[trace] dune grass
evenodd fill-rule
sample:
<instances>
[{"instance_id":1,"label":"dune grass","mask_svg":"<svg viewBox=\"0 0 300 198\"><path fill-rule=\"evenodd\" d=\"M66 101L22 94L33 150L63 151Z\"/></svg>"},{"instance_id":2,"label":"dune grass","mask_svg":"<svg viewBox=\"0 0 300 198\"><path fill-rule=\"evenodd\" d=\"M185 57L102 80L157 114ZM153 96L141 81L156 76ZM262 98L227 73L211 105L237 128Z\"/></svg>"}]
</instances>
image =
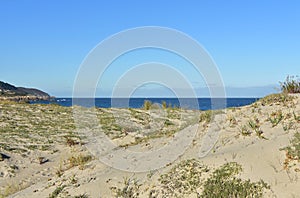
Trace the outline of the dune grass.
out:
<instances>
[{"instance_id":1,"label":"dune grass","mask_svg":"<svg viewBox=\"0 0 300 198\"><path fill-rule=\"evenodd\" d=\"M296 132L293 137L291 141L290 140L290 145L282 149L286 151L286 158L284 164L284 168L287 169L288 169L297 164L291 162L298 162L299 165L300 159L300 133L298 132ZM300 171L300 170L296 169L299 171Z\"/></svg>"},{"instance_id":2,"label":"dune grass","mask_svg":"<svg viewBox=\"0 0 300 198\"><path fill-rule=\"evenodd\" d=\"M270 186L262 180L256 182L252 182L249 180L242 180L236 176L242 171L242 166L234 162L229 162L220 167L214 171L210 177L206 180L203 186L203 193L199 196L204 198L227 197L263 197L264 190L270 188Z\"/></svg>"},{"instance_id":3,"label":"dune grass","mask_svg":"<svg viewBox=\"0 0 300 198\"><path fill-rule=\"evenodd\" d=\"M284 82L280 82L281 91L284 93L300 93L300 80L299 76L287 76L285 81Z\"/></svg>"},{"instance_id":4,"label":"dune grass","mask_svg":"<svg viewBox=\"0 0 300 198\"><path fill-rule=\"evenodd\" d=\"M202 164L199 160L193 159L185 160L176 165L167 173L161 175L159 180L160 184L160 188L150 190L149 197L186 197L192 194L196 195L198 197L208 198L223 197L263 197L265 190L270 189L270 186L262 180L255 182L248 180L241 180L238 176L242 171L242 166L235 162L229 162L222 165L221 167L215 168L208 167Z\"/></svg>"}]
</instances>

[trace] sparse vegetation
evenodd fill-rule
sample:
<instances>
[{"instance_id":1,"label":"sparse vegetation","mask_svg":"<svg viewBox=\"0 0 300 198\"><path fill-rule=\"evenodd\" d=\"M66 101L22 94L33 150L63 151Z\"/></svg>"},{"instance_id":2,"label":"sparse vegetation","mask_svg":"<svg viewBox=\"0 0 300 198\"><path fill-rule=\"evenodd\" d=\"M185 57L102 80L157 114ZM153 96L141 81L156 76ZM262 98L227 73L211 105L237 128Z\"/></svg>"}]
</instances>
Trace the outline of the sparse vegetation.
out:
<instances>
[{"instance_id":1,"label":"sparse vegetation","mask_svg":"<svg viewBox=\"0 0 300 198\"><path fill-rule=\"evenodd\" d=\"M148 100L145 100L143 105L143 109L146 110L150 110L151 106L152 106L152 102Z\"/></svg>"},{"instance_id":2,"label":"sparse vegetation","mask_svg":"<svg viewBox=\"0 0 300 198\"><path fill-rule=\"evenodd\" d=\"M111 187L111 189L115 195L116 198L138 198L140 193L139 190L141 184L139 184L137 179L133 178L135 179L124 178L123 185L123 187Z\"/></svg>"},{"instance_id":3,"label":"sparse vegetation","mask_svg":"<svg viewBox=\"0 0 300 198\"><path fill-rule=\"evenodd\" d=\"M295 133L293 138L290 143L290 145L282 149L286 151L286 159L284 163L284 168L286 168L286 169L290 166L290 162L293 161L297 161L299 164L300 160L300 133L299 132Z\"/></svg>"},{"instance_id":4,"label":"sparse vegetation","mask_svg":"<svg viewBox=\"0 0 300 198\"><path fill-rule=\"evenodd\" d=\"M287 76L285 81L284 82L280 82L281 91L284 93L300 93L300 80L298 76Z\"/></svg>"},{"instance_id":5,"label":"sparse vegetation","mask_svg":"<svg viewBox=\"0 0 300 198\"><path fill-rule=\"evenodd\" d=\"M60 177L64 174L64 171L61 163L58 168L55 173L56 173L57 176Z\"/></svg>"},{"instance_id":6,"label":"sparse vegetation","mask_svg":"<svg viewBox=\"0 0 300 198\"><path fill-rule=\"evenodd\" d=\"M260 123L258 118L253 119L255 120L250 119L248 122L248 126L254 131L259 138L267 139L263 136L263 132L260 128Z\"/></svg>"},{"instance_id":7,"label":"sparse vegetation","mask_svg":"<svg viewBox=\"0 0 300 198\"><path fill-rule=\"evenodd\" d=\"M213 112L212 110L208 110L203 112L200 114L200 117L199 122L210 123L213 117Z\"/></svg>"},{"instance_id":8,"label":"sparse vegetation","mask_svg":"<svg viewBox=\"0 0 300 198\"><path fill-rule=\"evenodd\" d=\"M296 115L295 111L294 113L293 111L293 116L295 121L300 122L300 115Z\"/></svg>"},{"instance_id":9,"label":"sparse vegetation","mask_svg":"<svg viewBox=\"0 0 300 198\"><path fill-rule=\"evenodd\" d=\"M203 122L205 126L211 122L215 116L219 114L223 114L224 113L223 110L207 110L200 113L199 121L200 123Z\"/></svg>"},{"instance_id":10,"label":"sparse vegetation","mask_svg":"<svg viewBox=\"0 0 300 198\"><path fill-rule=\"evenodd\" d=\"M203 191L200 197L206 198L225 197L263 197L263 193L264 189L269 189L270 187L268 184L261 180L258 182L252 182L249 180L244 181L236 176L242 171L242 166L234 162L230 162L225 164L213 172L211 176L206 181L203 186Z\"/></svg>"},{"instance_id":11,"label":"sparse vegetation","mask_svg":"<svg viewBox=\"0 0 300 198\"><path fill-rule=\"evenodd\" d=\"M173 167L167 174L162 174L159 180L161 184L162 190L165 197L184 197L184 195L191 194L192 192L196 192L197 188L199 188L202 184L204 182L201 176L209 171L209 169L199 161L194 159L189 159L191 160L186 160Z\"/></svg>"},{"instance_id":12,"label":"sparse vegetation","mask_svg":"<svg viewBox=\"0 0 300 198\"><path fill-rule=\"evenodd\" d=\"M160 185L151 189L148 196L152 198L157 197L184 197L189 194L196 191L197 187L201 186L202 181L201 177L203 174L208 172L208 169L196 159L190 159L181 162L173 167L168 173L161 175L159 179Z\"/></svg>"},{"instance_id":13,"label":"sparse vegetation","mask_svg":"<svg viewBox=\"0 0 300 198\"><path fill-rule=\"evenodd\" d=\"M70 137L71 136L73 140L80 141L80 136L72 131L75 129L74 121L72 117L72 108L63 107L56 105L45 105L35 104L33 105L11 102L10 101L8 106L5 101L0 101L1 114L0 121L1 125L0 130L1 135L0 138L0 149L10 152L27 155L25 154L32 151L50 151L55 143L64 143L64 139L60 136Z\"/></svg>"},{"instance_id":14,"label":"sparse vegetation","mask_svg":"<svg viewBox=\"0 0 300 198\"><path fill-rule=\"evenodd\" d=\"M248 136L251 135L251 132L246 125L243 125L240 129L240 133L244 136Z\"/></svg>"},{"instance_id":15,"label":"sparse vegetation","mask_svg":"<svg viewBox=\"0 0 300 198\"><path fill-rule=\"evenodd\" d=\"M283 129L284 131L288 131L294 127L294 123L292 121L288 121L289 122L285 122L283 125Z\"/></svg>"},{"instance_id":16,"label":"sparse vegetation","mask_svg":"<svg viewBox=\"0 0 300 198\"><path fill-rule=\"evenodd\" d=\"M269 118L267 119L272 123L272 127L274 127L278 125L283 119L284 118L283 114L281 110L277 110L279 111L272 112Z\"/></svg>"},{"instance_id":17,"label":"sparse vegetation","mask_svg":"<svg viewBox=\"0 0 300 198\"><path fill-rule=\"evenodd\" d=\"M260 102L263 106L270 105L283 104L285 106L290 102L292 101L293 97L285 93L280 93L276 94L272 94L265 97L257 101Z\"/></svg>"},{"instance_id":18,"label":"sparse vegetation","mask_svg":"<svg viewBox=\"0 0 300 198\"><path fill-rule=\"evenodd\" d=\"M0 198L8 197L8 196L13 194L28 187L28 185L25 185L21 183L20 184L14 183L8 183L2 192L1 190L0 193Z\"/></svg>"},{"instance_id":19,"label":"sparse vegetation","mask_svg":"<svg viewBox=\"0 0 300 198\"><path fill-rule=\"evenodd\" d=\"M59 194L63 191L66 186L64 185L62 186L60 186L55 189L49 196L49 198L54 198L58 197Z\"/></svg>"},{"instance_id":20,"label":"sparse vegetation","mask_svg":"<svg viewBox=\"0 0 300 198\"><path fill-rule=\"evenodd\" d=\"M80 194L82 195L77 195L73 197L75 198L88 198L90 197L86 194Z\"/></svg>"},{"instance_id":21,"label":"sparse vegetation","mask_svg":"<svg viewBox=\"0 0 300 198\"><path fill-rule=\"evenodd\" d=\"M271 188L268 184L261 180L257 182L252 182L249 180L243 180L237 177L242 170L242 166L234 162L229 162L216 169L211 174L211 169L204 165L199 161L195 159L190 159L181 162L172 168L169 172L162 175L159 180L160 184L159 188L152 188L148 197L189 197L192 193L194 198L194 196L206 198L214 197L263 197L264 191Z\"/></svg>"},{"instance_id":22,"label":"sparse vegetation","mask_svg":"<svg viewBox=\"0 0 300 198\"><path fill-rule=\"evenodd\" d=\"M166 101L162 101L162 107L163 109L167 109L167 105Z\"/></svg>"},{"instance_id":23,"label":"sparse vegetation","mask_svg":"<svg viewBox=\"0 0 300 198\"><path fill-rule=\"evenodd\" d=\"M68 159L69 163L69 167L71 168L77 166L79 166L79 169L83 170L86 163L87 163L92 160L92 156L90 155L86 155L80 154L76 156L72 156Z\"/></svg>"},{"instance_id":24,"label":"sparse vegetation","mask_svg":"<svg viewBox=\"0 0 300 198\"><path fill-rule=\"evenodd\" d=\"M0 162L4 164L14 160L15 155L29 157L36 166L44 169L49 164L43 165L46 161L54 162L55 156L48 155L57 152L62 148L70 150L75 150L85 153L81 146L84 140L80 134L74 133L75 126L72 115L72 109L82 107L72 107L68 108L55 105L31 105L4 101L0 101L1 114L0 119L0 150ZM191 194L200 197L262 197L264 190L270 188L264 181L255 182L239 179L238 174L242 171L241 166L235 163L229 163L217 169L209 168L197 160L193 159L178 162L173 168L169 167L168 172L160 176L151 172L147 175L148 181L155 180L159 177L158 188L148 189L141 188L141 184L138 180L125 178L123 183L118 187L111 188L116 197L137 197L149 192L149 197L161 197L184 197ZM142 143L142 149L155 148L155 141L148 141L151 139L165 137L172 137L175 133L189 125L199 123L206 126L216 118L217 122L219 117L213 117L220 111L210 110L201 112L199 117L196 111L167 107L166 103L162 101L162 113L157 113L155 107L145 101L144 109L105 109L95 108L98 119L99 128L95 127L93 132L96 136L99 131L103 132L120 145L124 139L125 144L120 146L130 146ZM254 133L260 138L264 138L262 129L266 130L267 137L273 138L273 134L270 135L268 128L279 126L274 131L279 131L280 135L288 133L282 132L282 128L290 134L299 130L300 115L298 103L292 98L296 97L283 93L269 96L250 106L238 108L231 108L227 117L227 122L220 122L220 130L228 132L219 143L225 145L235 144L233 139L239 137L236 133L248 136ZM76 167L83 169L94 166L85 165L94 158L90 155L77 153L69 158L63 159L63 166L53 165L58 168L51 171L51 185L60 185L48 197L63 197L71 187L77 187L88 180L70 175L69 168ZM291 141L290 145L284 149L286 153L285 169L289 169L299 163L300 145L300 136L298 132ZM20 190L20 186L12 185L6 189L1 185L1 198ZM18 173L18 168L11 165L4 169L7 173L6 177L15 177L14 173ZM88 129L92 125L87 118L85 124L79 129ZM232 159L239 160L240 154L233 152ZM6 160L2 152L11 156L11 160ZM85 193L73 197L89 197ZM48 176L44 171L37 170L39 175L44 174ZM250 138L249 144L257 143ZM199 145L199 142L195 141L194 145ZM52 177L55 172L58 177ZM156 127L157 122L161 125Z\"/></svg>"},{"instance_id":25,"label":"sparse vegetation","mask_svg":"<svg viewBox=\"0 0 300 198\"><path fill-rule=\"evenodd\" d=\"M237 125L238 123L236 119L233 115L229 115L227 119L229 120L230 126L231 127L233 127Z\"/></svg>"}]
</instances>

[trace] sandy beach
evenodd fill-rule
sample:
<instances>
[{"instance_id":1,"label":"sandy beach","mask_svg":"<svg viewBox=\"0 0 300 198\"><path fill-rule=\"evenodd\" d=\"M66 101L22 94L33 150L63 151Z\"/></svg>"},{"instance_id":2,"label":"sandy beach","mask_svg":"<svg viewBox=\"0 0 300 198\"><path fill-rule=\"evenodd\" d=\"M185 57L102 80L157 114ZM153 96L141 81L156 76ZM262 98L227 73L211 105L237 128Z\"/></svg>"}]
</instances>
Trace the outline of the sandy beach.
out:
<instances>
[{"instance_id":1,"label":"sandy beach","mask_svg":"<svg viewBox=\"0 0 300 198\"><path fill-rule=\"evenodd\" d=\"M84 137L84 131L90 130L88 124L80 129L83 133L77 133L78 126L74 123L72 110L79 107L63 107L56 105L34 105L0 101L1 115L0 129L3 134L0 138L0 197L105 197L207 197L204 193L209 193L212 187L210 182L219 182L223 180L222 171L229 171L223 184L231 183L242 188L255 189L258 197L300 197L300 167L299 156L295 155L299 150L299 141L296 137L300 127L300 95L271 95L247 106L215 111L196 112L191 110L172 109L164 110L165 114L139 109L99 109L95 111L101 127L93 129L93 135L99 130L108 136L121 152L130 151L145 154L159 150L161 156L172 156L175 150L161 149L178 137L177 150L182 150L177 158L158 168L148 171L131 171L121 170L106 163L96 154L90 150L88 138ZM207 155L201 156L201 149L205 148L205 138L210 129L218 130L216 141L209 142L212 146ZM159 163L154 157L149 163L149 169ZM134 167L134 159L125 161ZM223 190L215 183L214 191ZM192 141L186 146L182 146L182 142ZM182 134L193 134L192 139ZM87 114L91 110L83 110ZM159 131L151 130L159 128Z\"/></svg>"}]
</instances>

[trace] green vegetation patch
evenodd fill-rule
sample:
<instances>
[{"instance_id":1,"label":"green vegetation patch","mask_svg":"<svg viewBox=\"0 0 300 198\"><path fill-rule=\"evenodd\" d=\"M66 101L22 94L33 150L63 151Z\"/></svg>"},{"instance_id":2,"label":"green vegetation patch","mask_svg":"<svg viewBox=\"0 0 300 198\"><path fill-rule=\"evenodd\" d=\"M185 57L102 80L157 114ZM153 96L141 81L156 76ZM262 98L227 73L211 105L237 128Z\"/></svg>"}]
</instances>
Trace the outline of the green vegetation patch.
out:
<instances>
[{"instance_id":1,"label":"green vegetation patch","mask_svg":"<svg viewBox=\"0 0 300 198\"><path fill-rule=\"evenodd\" d=\"M284 168L286 168L286 169L292 166L292 165L289 164L293 161L297 161L299 164L300 160L300 133L298 132L297 131L294 135L293 139L290 141L290 145L282 149L286 151L286 159L284 163Z\"/></svg>"},{"instance_id":2,"label":"green vegetation patch","mask_svg":"<svg viewBox=\"0 0 300 198\"><path fill-rule=\"evenodd\" d=\"M180 163L171 169L168 173L161 175L159 180L161 184L163 195L169 197L183 197L183 195L190 194L193 192L196 192L197 188L201 186L204 181L204 180L201 176L209 171L209 169L199 161L194 159L190 159Z\"/></svg>"},{"instance_id":3,"label":"green vegetation patch","mask_svg":"<svg viewBox=\"0 0 300 198\"><path fill-rule=\"evenodd\" d=\"M139 189L141 185L141 184L138 183L137 179L134 179L124 178L123 185L122 187L115 187L115 186L110 188L116 198L138 198L140 194Z\"/></svg>"},{"instance_id":4,"label":"green vegetation patch","mask_svg":"<svg viewBox=\"0 0 300 198\"><path fill-rule=\"evenodd\" d=\"M280 93L276 94L272 94L260 99L260 100L257 101L260 102L263 106L268 105L280 104L284 104L285 105L293 100L293 97L285 93Z\"/></svg>"},{"instance_id":5,"label":"green vegetation patch","mask_svg":"<svg viewBox=\"0 0 300 198\"><path fill-rule=\"evenodd\" d=\"M243 180L237 177L238 174L242 172L242 166L233 161L225 164L211 172L213 170L202 164L199 160L193 159L189 159L181 162L175 166L167 173L160 176L159 180L160 184L158 188L151 189L150 192L149 197L186 197L192 194L197 195L197 197L209 198L222 197L263 197L264 191L271 188L268 184L261 180L257 182L252 182L249 180Z\"/></svg>"},{"instance_id":6,"label":"green vegetation patch","mask_svg":"<svg viewBox=\"0 0 300 198\"><path fill-rule=\"evenodd\" d=\"M65 144L65 138L61 137L72 137L76 142L80 142L81 137L77 134L73 132L75 128L72 111L72 108L64 107L56 105L27 104L23 103L19 103L0 101L0 106L1 112L0 121L1 125L0 130L0 149L15 153L25 154L35 150L48 151L52 149L54 144L57 143Z\"/></svg>"},{"instance_id":7,"label":"green vegetation patch","mask_svg":"<svg viewBox=\"0 0 300 198\"><path fill-rule=\"evenodd\" d=\"M298 76L287 76L286 80L284 82L280 82L281 91L284 93L300 93L300 80Z\"/></svg>"},{"instance_id":8,"label":"green vegetation patch","mask_svg":"<svg viewBox=\"0 0 300 198\"><path fill-rule=\"evenodd\" d=\"M248 180L243 181L242 179L236 177L236 175L242 171L242 167L235 162L231 162L225 164L213 172L212 174L203 185L203 193L199 196L204 198L227 197L263 197L263 193L264 189L269 189L270 187L268 184L261 180L257 182L252 182Z\"/></svg>"}]
</instances>

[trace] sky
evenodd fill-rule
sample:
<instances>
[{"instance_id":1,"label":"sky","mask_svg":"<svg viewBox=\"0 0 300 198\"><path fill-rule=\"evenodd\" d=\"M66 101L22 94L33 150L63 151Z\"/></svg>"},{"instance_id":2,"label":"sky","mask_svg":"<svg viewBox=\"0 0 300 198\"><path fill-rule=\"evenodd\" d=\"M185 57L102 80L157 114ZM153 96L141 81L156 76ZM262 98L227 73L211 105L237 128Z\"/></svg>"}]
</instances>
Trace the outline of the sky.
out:
<instances>
[{"instance_id":1,"label":"sky","mask_svg":"<svg viewBox=\"0 0 300 198\"><path fill-rule=\"evenodd\" d=\"M122 1L112 0L108 1L50 0L41 1L37 0L0 0L0 80L19 86L39 88L57 97L63 97L72 96L74 83L81 65L91 50L102 41L121 31L144 26L159 26L174 29L184 33L200 43L214 61L221 75L228 96L237 97L259 97L277 91L278 82L284 80L287 75L299 75L300 63L300 1L292 0L283 1L271 0L260 1L256 0L250 1L230 0L226 1L218 0L205 1L199 0L180 1L168 0L156 0L148 1L134 0ZM168 64L172 65L188 78L200 96L209 94L205 89L206 83L203 77L195 75L188 62L184 62L174 55L168 55L168 52L145 49L143 51L126 54L114 62L99 81L96 95L101 97L110 94L115 82L129 69L152 59L156 62L163 61L166 56L170 58ZM164 95L168 96L169 92L161 91L161 85L141 85L134 93L146 94L152 88L151 94ZM187 65L184 69L180 70L181 65ZM120 65L125 65L122 70Z\"/></svg>"}]
</instances>

